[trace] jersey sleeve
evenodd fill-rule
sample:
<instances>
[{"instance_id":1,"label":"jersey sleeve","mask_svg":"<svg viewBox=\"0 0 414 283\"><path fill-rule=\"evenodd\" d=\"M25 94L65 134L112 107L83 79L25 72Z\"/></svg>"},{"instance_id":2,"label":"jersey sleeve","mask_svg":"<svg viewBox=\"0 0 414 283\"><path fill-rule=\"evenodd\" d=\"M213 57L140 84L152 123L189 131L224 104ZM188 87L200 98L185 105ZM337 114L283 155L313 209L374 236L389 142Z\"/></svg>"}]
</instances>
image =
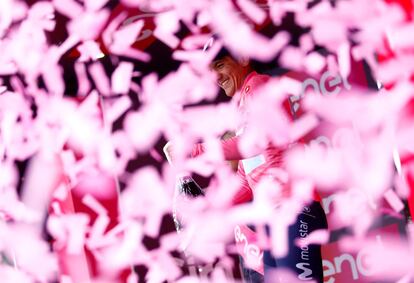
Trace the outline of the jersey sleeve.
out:
<instances>
[{"instance_id":1,"label":"jersey sleeve","mask_svg":"<svg viewBox=\"0 0 414 283\"><path fill-rule=\"evenodd\" d=\"M237 173L240 178L241 182L240 188L234 196L233 199L232 203L235 205L244 203L249 202L253 200L253 192L247 180L243 165L240 161Z\"/></svg>"},{"instance_id":2,"label":"jersey sleeve","mask_svg":"<svg viewBox=\"0 0 414 283\"><path fill-rule=\"evenodd\" d=\"M225 160L229 161L234 160L241 160L247 158L249 158L255 156L260 153L260 150L251 149L248 153L241 154L239 148L239 144L241 136L236 136L225 140L220 140L222 150L223 154ZM197 143L199 144L195 144L193 148L191 153L191 157L196 157L204 153L205 151L205 147L206 147L204 143Z\"/></svg>"}]
</instances>

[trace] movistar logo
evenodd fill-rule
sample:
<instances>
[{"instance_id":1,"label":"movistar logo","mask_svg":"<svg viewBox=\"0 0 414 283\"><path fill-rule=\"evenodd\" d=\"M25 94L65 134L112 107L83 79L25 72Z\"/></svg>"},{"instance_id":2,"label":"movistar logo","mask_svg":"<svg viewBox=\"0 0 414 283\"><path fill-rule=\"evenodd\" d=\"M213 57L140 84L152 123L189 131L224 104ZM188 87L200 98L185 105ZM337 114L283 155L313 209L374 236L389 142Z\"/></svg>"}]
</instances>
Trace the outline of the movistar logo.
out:
<instances>
[{"instance_id":1,"label":"movistar logo","mask_svg":"<svg viewBox=\"0 0 414 283\"><path fill-rule=\"evenodd\" d=\"M312 270L308 268L311 265L308 263L299 263L295 265L297 268L302 270L302 273L298 275L298 278L301 280L312 280L312 278L310 277L312 274Z\"/></svg>"}]
</instances>

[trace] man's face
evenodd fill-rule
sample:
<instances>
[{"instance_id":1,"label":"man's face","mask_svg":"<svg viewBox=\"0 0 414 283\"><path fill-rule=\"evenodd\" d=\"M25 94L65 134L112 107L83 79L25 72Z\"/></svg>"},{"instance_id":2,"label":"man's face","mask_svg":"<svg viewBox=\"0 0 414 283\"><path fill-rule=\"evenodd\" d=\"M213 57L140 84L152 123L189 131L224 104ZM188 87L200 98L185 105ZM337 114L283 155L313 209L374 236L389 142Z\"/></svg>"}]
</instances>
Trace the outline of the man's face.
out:
<instances>
[{"instance_id":1,"label":"man's face","mask_svg":"<svg viewBox=\"0 0 414 283\"><path fill-rule=\"evenodd\" d=\"M243 64L236 61L230 57L228 56L223 58L212 62L211 65L211 69L217 73L217 82L220 87L224 90L227 96L231 97L235 94L238 89L240 89L248 72L248 68Z\"/></svg>"}]
</instances>

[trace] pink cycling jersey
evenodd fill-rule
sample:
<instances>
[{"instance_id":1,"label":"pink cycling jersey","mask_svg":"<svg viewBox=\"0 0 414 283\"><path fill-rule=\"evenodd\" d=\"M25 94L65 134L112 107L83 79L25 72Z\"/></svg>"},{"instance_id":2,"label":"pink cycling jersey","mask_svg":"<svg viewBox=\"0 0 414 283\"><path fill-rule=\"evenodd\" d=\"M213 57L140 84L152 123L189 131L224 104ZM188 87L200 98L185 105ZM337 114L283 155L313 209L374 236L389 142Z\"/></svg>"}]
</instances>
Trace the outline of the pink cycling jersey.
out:
<instances>
[{"instance_id":1,"label":"pink cycling jersey","mask_svg":"<svg viewBox=\"0 0 414 283\"><path fill-rule=\"evenodd\" d=\"M260 152L253 153L249 156L243 156L239 151L238 147L240 136L236 136L227 140L221 141L223 153L225 160L240 160L238 167L238 174L241 179L241 188L234 198L233 203L237 204L250 201L253 197L253 191L262 177L273 174L271 169L282 167L283 154L284 150L280 148L270 145ZM246 105L251 97L256 93L258 88L259 88L271 78L266 75L257 74L256 72L252 72L246 78L240 92L236 95L239 101L238 105L240 110L244 113ZM200 155L204 152L204 145L201 143L195 145L192 152L193 157Z\"/></svg>"},{"instance_id":2,"label":"pink cycling jersey","mask_svg":"<svg viewBox=\"0 0 414 283\"><path fill-rule=\"evenodd\" d=\"M258 152L253 152L248 156L244 156L240 153L238 145L239 145L240 135L236 135L235 137L221 141L224 158L227 160L240 160L238 167L238 174L241 179L241 187L233 199L233 204L241 204L252 200L256 188L259 181L268 176L277 180L283 187L281 198L289 195L289 184L279 178L278 172L283 165L283 157L285 149L269 144L265 149ZM239 253L250 268L263 275L263 246L258 242L256 233L245 225L239 225L235 227L235 239L237 248ZM234 98L239 99L238 107L241 113L245 113L248 102L261 86L269 80L269 76L257 74L256 72L251 72L245 80L240 93ZM204 145L201 143L195 145L192 151L193 158L205 152ZM287 117L293 119L291 115L290 105L287 99L282 103ZM316 191L314 194L314 200L319 201L320 199Z\"/></svg>"}]
</instances>

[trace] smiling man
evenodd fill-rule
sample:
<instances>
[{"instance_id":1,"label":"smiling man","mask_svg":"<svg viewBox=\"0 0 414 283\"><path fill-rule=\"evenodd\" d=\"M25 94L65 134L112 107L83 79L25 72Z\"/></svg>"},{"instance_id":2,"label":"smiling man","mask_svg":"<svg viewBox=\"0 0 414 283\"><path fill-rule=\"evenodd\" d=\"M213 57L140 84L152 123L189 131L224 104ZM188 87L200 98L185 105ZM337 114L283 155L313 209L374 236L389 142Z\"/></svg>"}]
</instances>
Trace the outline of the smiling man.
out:
<instances>
[{"instance_id":1,"label":"smiling man","mask_svg":"<svg viewBox=\"0 0 414 283\"><path fill-rule=\"evenodd\" d=\"M211 67L217 74L217 81L219 86L224 90L226 95L230 97L234 96L237 90L240 90L245 80L252 71L253 71L250 65L248 60L236 60L229 56L224 57L219 59L212 62Z\"/></svg>"},{"instance_id":2,"label":"smiling man","mask_svg":"<svg viewBox=\"0 0 414 283\"><path fill-rule=\"evenodd\" d=\"M252 261L251 254L246 254L246 248L241 245L238 249L242 259L243 278L245 283L274 282L279 282L280 278L274 278L272 271L276 268L284 268L296 275L298 282L312 280L323 283L323 272L320 245L305 245L297 246L295 241L301 239L304 243L308 234L319 229L327 228L326 218L319 201L317 194L315 194L314 200L304 207L302 213L298 213L297 219L288 229L288 255L282 258L275 257L270 250L265 249L258 253L257 264L253 265L247 265L246 260ZM284 149L270 144L266 149L248 156L242 156L238 149L238 140L244 129L240 128L235 137L222 141L223 156L227 160L239 160L238 174L241 179L241 188L234 198L232 203L239 204L253 200L257 184L265 177L271 175L272 170L283 167L283 157ZM237 99L240 113L245 112L250 100L254 98L258 91L270 78L266 75L258 74L247 59L236 59L223 48L209 66L217 74L217 83L224 91L227 96ZM246 226L240 228L236 240L241 238L245 239L249 246L255 246L260 249L253 231ZM203 144L197 144L193 150L192 156L197 156L204 152ZM286 109L286 115L292 114L288 105ZM281 183L282 186L288 187L288 185ZM306 235L302 232L306 230Z\"/></svg>"},{"instance_id":3,"label":"smiling man","mask_svg":"<svg viewBox=\"0 0 414 283\"><path fill-rule=\"evenodd\" d=\"M216 73L217 83L227 96L236 99L239 111L247 120L242 122L236 130L236 135L221 142L224 159L228 161L234 160L238 162L237 174L240 178L240 189L233 197L232 204L236 205L252 201L261 181L272 176L286 192L279 201L289 198L289 184L282 180L274 173L283 168L285 147L277 146L270 143L265 147L253 152L241 154L239 148L239 142L248 123L247 107L258 93L260 88L271 78L267 75L258 74L251 65L249 60L234 57L223 47L209 66ZM297 278L298 282L303 281L313 280L319 283L323 283L323 272L320 245L307 245L300 247L296 245L296 240L301 239L301 235L306 235L318 229L325 229L327 225L325 215L316 195L314 199L310 200L303 209L306 213L298 213L296 221L288 227L288 253L284 258L275 257L270 250L263 246L257 241L253 226L248 227L244 225L239 226L235 231L236 244L241 257L244 283L279 282L279 278L274 275L275 269L286 269ZM199 156L205 152L205 146L202 142L193 146L191 157ZM165 151L168 160L174 160L174 152L171 144L167 144ZM286 117L291 114L289 106L286 110ZM302 223L306 223L306 234L302 234L305 229ZM275 115L275 119L287 118ZM258 252L252 254L251 248Z\"/></svg>"}]
</instances>

